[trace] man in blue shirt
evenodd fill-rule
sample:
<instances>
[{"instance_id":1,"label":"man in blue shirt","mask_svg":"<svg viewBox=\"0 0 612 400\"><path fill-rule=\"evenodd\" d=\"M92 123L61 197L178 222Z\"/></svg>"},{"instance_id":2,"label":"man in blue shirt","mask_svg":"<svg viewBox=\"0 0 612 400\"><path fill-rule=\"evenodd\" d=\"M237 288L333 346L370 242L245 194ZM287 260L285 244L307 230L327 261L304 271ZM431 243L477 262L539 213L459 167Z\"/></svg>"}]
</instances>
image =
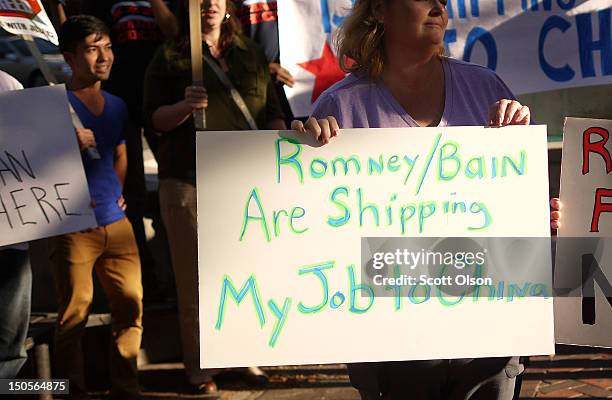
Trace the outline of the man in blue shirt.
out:
<instances>
[{"instance_id":1,"label":"man in blue shirt","mask_svg":"<svg viewBox=\"0 0 612 400\"><path fill-rule=\"evenodd\" d=\"M59 308L55 344L55 359L58 378L69 378L71 398L88 398L84 378L81 339L93 297L92 270L95 270L108 299L112 315L111 362L112 398L124 399L137 398L139 393L136 363L142 332L142 288L139 256L132 228L124 213L125 205L121 194L127 167L124 133L128 122L127 106L121 99L101 90L101 82L108 79L114 61L108 29L100 20L90 16L71 16L62 26L60 32L60 47L73 73L67 85L69 100L86 129L77 129L77 138L83 154L83 162L98 226L97 228L52 238L50 242L50 259L55 282ZM89 147L96 147L101 157L93 160L85 150Z\"/></svg>"}]
</instances>

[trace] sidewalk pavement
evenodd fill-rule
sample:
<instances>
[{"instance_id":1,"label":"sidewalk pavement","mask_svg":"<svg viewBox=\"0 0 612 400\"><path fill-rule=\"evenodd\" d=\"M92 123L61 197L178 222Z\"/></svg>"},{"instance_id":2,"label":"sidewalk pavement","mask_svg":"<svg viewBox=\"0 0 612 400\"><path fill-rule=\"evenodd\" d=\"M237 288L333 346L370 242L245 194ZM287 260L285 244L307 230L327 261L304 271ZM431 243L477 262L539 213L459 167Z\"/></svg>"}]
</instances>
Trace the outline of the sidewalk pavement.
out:
<instances>
[{"instance_id":1,"label":"sidewalk pavement","mask_svg":"<svg viewBox=\"0 0 612 400\"><path fill-rule=\"evenodd\" d=\"M595 398L599 399L612 398L612 350L570 346L557 346L557 355L551 357L545 356L531 357L529 365L523 377L523 381L520 399L544 398L551 399L582 398Z\"/></svg>"},{"instance_id":2,"label":"sidewalk pavement","mask_svg":"<svg viewBox=\"0 0 612 400\"><path fill-rule=\"evenodd\" d=\"M532 357L524 374L520 399L525 400L537 398L555 399L582 398L601 399L612 398L612 350L566 346L557 346L557 355ZM359 395L350 385L344 364L330 365L288 366L262 368L270 375L270 382L265 387L259 388L250 387L241 382L239 372L223 372L218 378L221 400L359 400ZM190 395L184 391L183 365L179 362L165 364L149 364L140 368L143 399L207 398L206 396ZM94 398L106 399L106 393L97 393Z\"/></svg>"}]
</instances>

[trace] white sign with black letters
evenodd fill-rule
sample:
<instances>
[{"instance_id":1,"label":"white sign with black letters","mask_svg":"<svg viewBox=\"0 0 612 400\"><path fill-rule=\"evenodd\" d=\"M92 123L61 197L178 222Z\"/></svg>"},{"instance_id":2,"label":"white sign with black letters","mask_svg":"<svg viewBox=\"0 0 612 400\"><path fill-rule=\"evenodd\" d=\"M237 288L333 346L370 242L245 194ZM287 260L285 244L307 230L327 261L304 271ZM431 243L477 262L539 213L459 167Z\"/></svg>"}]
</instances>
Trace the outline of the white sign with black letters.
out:
<instances>
[{"instance_id":1,"label":"white sign with black letters","mask_svg":"<svg viewBox=\"0 0 612 400\"><path fill-rule=\"evenodd\" d=\"M90 206L91 202L78 144L68 111L68 102L64 85L52 86L0 93L0 246L23 242L80 230L97 226L94 213Z\"/></svg>"}]
</instances>

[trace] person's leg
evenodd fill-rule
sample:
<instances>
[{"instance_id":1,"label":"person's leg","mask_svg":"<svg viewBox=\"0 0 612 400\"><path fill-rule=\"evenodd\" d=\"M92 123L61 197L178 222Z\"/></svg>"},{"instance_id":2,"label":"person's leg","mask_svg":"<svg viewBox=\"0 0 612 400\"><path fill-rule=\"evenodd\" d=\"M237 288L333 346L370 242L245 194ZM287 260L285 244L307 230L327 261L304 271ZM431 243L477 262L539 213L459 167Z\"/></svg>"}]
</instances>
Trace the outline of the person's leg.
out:
<instances>
[{"instance_id":1,"label":"person's leg","mask_svg":"<svg viewBox=\"0 0 612 400\"><path fill-rule=\"evenodd\" d=\"M498 358L483 358L451 360L450 380L448 400L511 400L513 397L516 376L522 372L524 368L519 361L519 357L502 357Z\"/></svg>"},{"instance_id":2,"label":"person's leg","mask_svg":"<svg viewBox=\"0 0 612 400\"><path fill-rule=\"evenodd\" d=\"M351 383L360 393L362 400L439 400L444 399L442 389L445 383L448 370L448 360L427 360L421 361L384 362L374 363L353 363L347 365Z\"/></svg>"},{"instance_id":3,"label":"person's leg","mask_svg":"<svg viewBox=\"0 0 612 400\"><path fill-rule=\"evenodd\" d=\"M32 275L27 250L5 249L0 251L0 379L12 379L17 375L27 358L24 346L29 324L32 280Z\"/></svg>"},{"instance_id":4,"label":"person's leg","mask_svg":"<svg viewBox=\"0 0 612 400\"><path fill-rule=\"evenodd\" d=\"M128 161L128 166L123 193L127 206L126 211L126 215L129 221L132 225L140 257L141 271L145 298L152 300L160 299L162 297L155 271L155 261L148 247L144 228L143 219L145 212L147 197L147 193L145 181L143 153L142 129L138 121L130 119L128 128L125 134L126 138L126 145Z\"/></svg>"},{"instance_id":5,"label":"person's leg","mask_svg":"<svg viewBox=\"0 0 612 400\"><path fill-rule=\"evenodd\" d=\"M112 397L118 399L137 399L140 391L138 381L137 358L141 343L142 329L142 290L140 265L138 250L131 225L128 220L124 218L103 228L106 234L106 245L102 255L95 264L96 273L109 301L112 319L111 358Z\"/></svg>"},{"instance_id":6,"label":"person's leg","mask_svg":"<svg viewBox=\"0 0 612 400\"><path fill-rule=\"evenodd\" d=\"M424 360L422 361L413 361L391 362L383 363L384 367L381 369L382 395L382 400L441 400L446 398L443 394L443 388L447 380L448 374L448 360Z\"/></svg>"},{"instance_id":7,"label":"person's leg","mask_svg":"<svg viewBox=\"0 0 612 400\"><path fill-rule=\"evenodd\" d=\"M197 236L196 189L193 185L173 179L161 179L159 188L160 204L162 218L167 231L176 285L180 327L183 350L183 358L187 375L192 385L199 385L212 380L211 371L200 369L199 356L199 305L197 251Z\"/></svg>"},{"instance_id":8,"label":"person's leg","mask_svg":"<svg viewBox=\"0 0 612 400\"><path fill-rule=\"evenodd\" d=\"M102 251L104 243L104 236L100 227L86 231L63 235L49 239L50 267L54 278L58 305L58 315L54 348L55 374L56 378L70 379L70 398L77 399L88 398L86 389L82 348L82 335L87 322L91 303L93 299L93 285L92 272L94 264Z\"/></svg>"},{"instance_id":9,"label":"person's leg","mask_svg":"<svg viewBox=\"0 0 612 400\"><path fill-rule=\"evenodd\" d=\"M379 363L373 362L371 363L351 363L347 364L347 367L350 381L353 387L359 391L362 400L381 400L381 390L380 373L384 363Z\"/></svg>"}]
</instances>

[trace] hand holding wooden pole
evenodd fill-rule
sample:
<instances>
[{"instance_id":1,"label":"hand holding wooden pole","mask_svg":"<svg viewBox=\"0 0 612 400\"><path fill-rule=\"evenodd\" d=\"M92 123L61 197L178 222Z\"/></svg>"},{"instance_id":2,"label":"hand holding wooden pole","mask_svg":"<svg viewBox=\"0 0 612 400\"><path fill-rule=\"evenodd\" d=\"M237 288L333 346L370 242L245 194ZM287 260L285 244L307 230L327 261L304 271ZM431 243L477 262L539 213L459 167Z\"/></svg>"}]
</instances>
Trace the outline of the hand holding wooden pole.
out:
<instances>
[{"instance_id":1,"label":"hand holding wooden pole","mask_svg":"<svg viewBox=\"0 0 612 400\"><path fill-rule=\"evenodd\" d=\"M189 0L190 41L191 49L192 77L193 86L203 86L203 67L202 44L201 19L201 7L200 0ZM206 128L205 112L203 108L198 110L194 111L193 115L196 131L200 131Z\"/></svg>"}]
</instances>

